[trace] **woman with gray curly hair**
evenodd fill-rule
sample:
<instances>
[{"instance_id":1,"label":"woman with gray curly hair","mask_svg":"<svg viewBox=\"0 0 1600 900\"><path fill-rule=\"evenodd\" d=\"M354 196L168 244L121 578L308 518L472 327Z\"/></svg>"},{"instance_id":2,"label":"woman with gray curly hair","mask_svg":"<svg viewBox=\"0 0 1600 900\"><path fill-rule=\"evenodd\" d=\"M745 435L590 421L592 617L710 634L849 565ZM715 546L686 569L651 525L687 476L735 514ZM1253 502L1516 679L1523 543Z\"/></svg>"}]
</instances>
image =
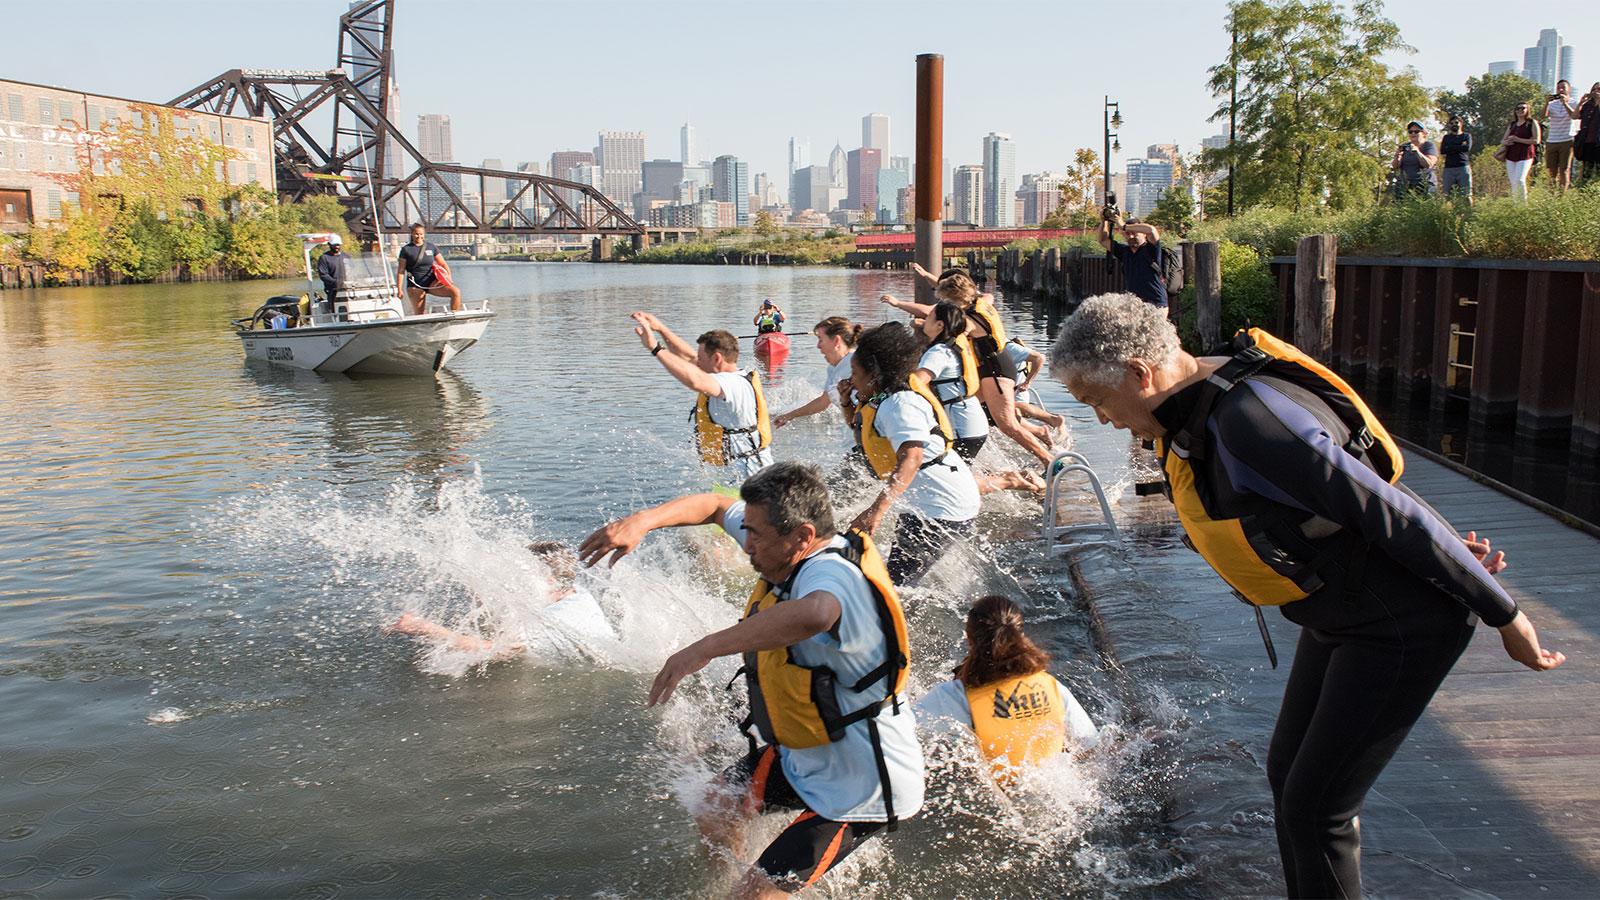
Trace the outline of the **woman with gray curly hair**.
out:
<instances>
[{"instance_id":1,"label":"woman with gray curly hair","mask_svg":"<svg viewBox=\"0 0 1600 900\"><path fill-rule=\"evenodd\" d=\"M1361 897L1357 817L1365 796L1470 641L1478 618L1498 629L1507 654L1534 671L1557 667L1565 656L1541 647L1532 623L1492 576L1505 567L1504 557L1473 533L1465 538L1399 481L1403 466L1396 443L1351 388L1319 363L1257 328L1239 334L1234 357L1197 358L1183 350L1165 312L1129 293L1091 297L1066 321L1051 354L1052 374L1105 422L1156 442L1168 488L1189 543L1259 615L1270 604L1303 628L1266 758L1278 839L1289 897Z\"/></svg>"}]
</instances>

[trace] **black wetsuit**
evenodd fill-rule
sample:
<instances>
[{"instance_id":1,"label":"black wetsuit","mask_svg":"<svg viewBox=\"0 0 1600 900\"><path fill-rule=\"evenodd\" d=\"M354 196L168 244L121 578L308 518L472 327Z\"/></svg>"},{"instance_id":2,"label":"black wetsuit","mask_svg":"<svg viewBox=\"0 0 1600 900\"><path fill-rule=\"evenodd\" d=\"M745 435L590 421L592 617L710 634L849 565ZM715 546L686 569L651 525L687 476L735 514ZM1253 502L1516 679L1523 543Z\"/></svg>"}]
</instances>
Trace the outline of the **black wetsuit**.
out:
<instances>
[{"instance_id":1,"label":"black wetsuit","mask_svg":"<svg viewBox=\"0 0 1600 900\"><path fill-rule=\"evenodd\" d=\"M1438 513L1402 485L1391 485L1345 449L1350 430L1313 393L1279 379L1257 375L1222 395L1207 422L1204 457L1193 461L1197 486L1214 516L1266 523L1272 542L1298 560L1315 560L1324 585L1305 598L1280 607L1283 616L1303 627L1268 754L1267 769L1274 797L1277 835L1290 897L1360 897L1358 814L1366 794L1472 638L1475 614L1491 626L1504 626L1516 616L1516 605L1466 548L1457 532ZM1170 440L1186 423L1202 386L1197 383L1170 398L1154 411Z\"/></svg>"},{"instance_id":2,"label":"black wetsuit","mask_svg":"<svg viewBox=\"0 0 1600 900\"><path fill-rule=\"evenodd\" d=\"M416 287L426 289L434 286L436 281L433 269L433 263L438 254L438 248L431 242L425 241L420 245L408 242L399 251L398 263L400 268L406 272L411 283Z\"/></svg>"}]
</instances>

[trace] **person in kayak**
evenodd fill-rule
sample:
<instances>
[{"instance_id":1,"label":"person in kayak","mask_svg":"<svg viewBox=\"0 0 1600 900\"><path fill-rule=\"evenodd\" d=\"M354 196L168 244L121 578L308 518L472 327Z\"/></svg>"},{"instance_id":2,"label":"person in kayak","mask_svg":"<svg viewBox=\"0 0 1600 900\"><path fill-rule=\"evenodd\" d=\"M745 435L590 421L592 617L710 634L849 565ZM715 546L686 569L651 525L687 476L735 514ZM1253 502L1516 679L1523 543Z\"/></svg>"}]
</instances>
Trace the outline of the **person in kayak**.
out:
<instances>
[{"instance_id":1,"label":"person in kayak","mask_svg":"<svg viewBox=\"0 0 1600 900\"><path fill-rule=\"evenodd\" d=\"M400 248L397 262L398 276L397 290L411 301L413 315L421 315L425 310L425 302L428 295L450 298L452 311L462 311L461 292L446 275L441 278L441 272L448 272L437 246L425 239L426 229L420 222L410 227L410 242Z\"/></svg>"},{"instance_id":2,"label":"person in kayak","mask_svg":"<svg viewBox=\"0 0 1600 900\"><path fill-rule=\"evenodd\" d=\"M757 329L758 334L779 333L783 331L783 324L786 318L782 311L771 299L767 297L763 302L761 307L753 321Z\"/></svg>"},{"instance_id":3,"label":"person in kayak","mask_svg":"<svg viewBox=\"0 0 1600 900\"><path fill-rule=\"evenodd\" d=\"M668 702L682 680L723 656L742 655L750 711L739 727L749 739L749 753L722 772L695 816L703 837L741 857L753 817L783 811L798 814L761 852L733 893L737 897L769 897L810 887L864 842L918 812L924 800L924 762L906 689L911 653L899 596L869 535L837 531L832 501L819 468L788 461L767 467L744 482L737 498L711 493L684 496L604 525L581 543L580 558L590 567L608 557L611 564L637 547L649 532L662 528L717 525L738 541L759 577L739 624L707 635L667 658L647 695L650 707Z\"/></svg>"},{"instance_id":4,"label":"person in kayak","mask_svg":"<svg viewBox=\"0 0 1600 900\"><path fill-rule=\"evenodd\" d=\"M1280 854L1290 897L1362 897L1359 814L1367 794L1470 642L1478 619L1497 629L1507 655L1536 672L1561 666L1565 655L1542 647L1530 619L1492 575L1505 567L1503 554L1490 555L1489 542L1462 535L1400 481L1404 466L1398 445L1353 389L1319 362L1255 327L1236 335L1233 356L1197 358L1184 350L1166 311L1128 293L1090 297L1063 325L1050 359L1052 374L1105 423L1154 442L1187 543L1250 605L1276 607L1302 629L1266 760Z\"/></svg>"}]
</instances>

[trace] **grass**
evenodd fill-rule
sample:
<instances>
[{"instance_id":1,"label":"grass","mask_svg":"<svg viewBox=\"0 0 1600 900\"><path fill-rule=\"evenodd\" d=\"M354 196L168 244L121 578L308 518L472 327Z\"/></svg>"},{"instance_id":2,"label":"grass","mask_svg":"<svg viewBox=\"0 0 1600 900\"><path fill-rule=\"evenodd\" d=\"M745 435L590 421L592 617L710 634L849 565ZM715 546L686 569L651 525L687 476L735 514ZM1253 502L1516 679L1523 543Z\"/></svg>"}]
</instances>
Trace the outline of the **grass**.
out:
<instances>
[{"instance_id":1,"label":"grass","mask_svg":"<svg viewBox=\"0 0 1600 900\"><path fill-rule=\"evenodd\" d=\"M784 235L751 241L735 243L705 240L681 243L655 245L624 257L634 262L692 264L720 264L724 262L737 262L742 255L770 255L772 263L792 265L841 265L845 254L854 248L854 239L850 236L819 237Z\"/></svg>"}]
</instances>

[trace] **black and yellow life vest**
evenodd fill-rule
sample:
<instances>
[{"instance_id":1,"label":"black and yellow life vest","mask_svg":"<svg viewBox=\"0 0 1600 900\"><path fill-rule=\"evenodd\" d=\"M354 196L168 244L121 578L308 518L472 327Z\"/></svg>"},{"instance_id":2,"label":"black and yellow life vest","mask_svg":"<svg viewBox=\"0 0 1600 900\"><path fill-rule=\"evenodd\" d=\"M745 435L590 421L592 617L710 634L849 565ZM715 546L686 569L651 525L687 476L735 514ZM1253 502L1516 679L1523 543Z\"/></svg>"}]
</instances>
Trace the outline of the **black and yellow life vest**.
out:
<instances>
[{"instance_id":1,"label":"black and yellow life vest","mask_svg":"<svg viewBox=\"0 0 1600 900\"><path fill-rule=\"evenodd\" d=\"M878 407L889 395L880 394L863 404L858 410L856 431L860 445L874 473L881 479L888 479L897 465L897 448L874 428ZM924 448L924 460L919 468L924 469L943 461L955 443L954 430L943 406L929 388L913 378L909 380L909 389L928 403L936 418L938 434L943 437L944 445L939 448Z\"/></svg>"},{"instance_id":2,"label":"black and yellow life vest","mask_svg":"<svg viewBox=\"0 0 1600 900\"><path fill-rule=\"evenodd\" d=\"M986 357L998 354L1007 341L1005 330L999 312L987 294L980 294L965 314L976 319L988 333L985 337L973 338L973 346L979 356Z\"/></svg>"},{"instance_id":3,"label":"black and yellow life vest","mask_svg":"<svg viewBox=\"0 0 1600 900\"><path fill-rule=\"evenodd\" d=\"M755 425L742 428L726 428L713 420L709 412L709 394L699 393L691 418L694 424L697 449L705 462L714 465L727 465L734 461L756 455L771 445L772 428L759 376L755 370L744 373L754 392L757 420ZM753 449L735 451L731 439L732 435L753 434L758 436Z\"/></svg>"},{"instance_id":4,"label":"black and yellow life vest","mask_svg":"<svg viewBox=\"0 0 1600 900\"><path fill-rule=\"evenodd\" d=\"M977 395L980 381L976 354L969 336L963 333L950 342L950 346L957 356L959 368L958 373L951 377L931 379L928 384L943 406L949 406ZM941 390L945 385L960 386L960 392Z\"/></svg>"},{"instance_id":5,"label":"black and yellow life vest","mask_svg":"<svg viewBox=\"0 0 1600 900\"><path fill-rule=\"evenodd\" d=\"M1048 673L1042 672L965 689L980 751L998 766L1013 767L1039 763L1062 752L1065 746L1067 717L1065 705L1055 678Z\"/></svg>"},{"instance_id":6,"label":"black and yellow life vest","mask_svg":"<svg viewBox=\"0 0 1600 900\"><path fill-rule=\"evenodd\" d=\"M1313 392L1347 428L1352 436L1344 448L1390 483L1400 480L1404 463L1396 442L1354 390L1336 374L1295 347L1256 327L1235 336L1236 354L1206 380L1189 419L1180 430L1157 443L1167 487L1185 532L1185 542L1200 553L1241 599L1256 606L1277 606L1303 599L1324 585L1319 570L1327 561L1297 558L1272 537L1271 529L1280 523L1221 517L1208 508L1207 491L1196 480L1194 463L1206 456L1205 430L1208 418L1222 396L1244 380L1256 375L1279 379Z\"/></svg>"},{"instance_id":7,"label":"black and yellow life vest","mask_svg":"<svg viewBox=\"0 0 1600 900\"><path fill-rule=\"evenodd\" d=\"M887 816L892 828L894 821L891 787L881 749L876 719L886 707L900 714L899 696L904 692L908 678L910 648L902 606L882 558L870 536L854 529L844 535L845 546L828 548L802 561L781 585L759 579L749 599L744 618L748 618L791 598L790 590L803 567L823 554L839 555L862 573L869 587L883 638L883 662L852 684L841 684L836 673L826 666L805 666L793 660L790 647L744 653L742 670L749 694L749 713L740 726L755 746L751 728L764 742L795 750L822 746L842 739L848 727L864 720L875 752ZM858 709L845 713L840 706L840 690L862 693L881 682L882 695Z\"/></svg>"}]
</instances>

